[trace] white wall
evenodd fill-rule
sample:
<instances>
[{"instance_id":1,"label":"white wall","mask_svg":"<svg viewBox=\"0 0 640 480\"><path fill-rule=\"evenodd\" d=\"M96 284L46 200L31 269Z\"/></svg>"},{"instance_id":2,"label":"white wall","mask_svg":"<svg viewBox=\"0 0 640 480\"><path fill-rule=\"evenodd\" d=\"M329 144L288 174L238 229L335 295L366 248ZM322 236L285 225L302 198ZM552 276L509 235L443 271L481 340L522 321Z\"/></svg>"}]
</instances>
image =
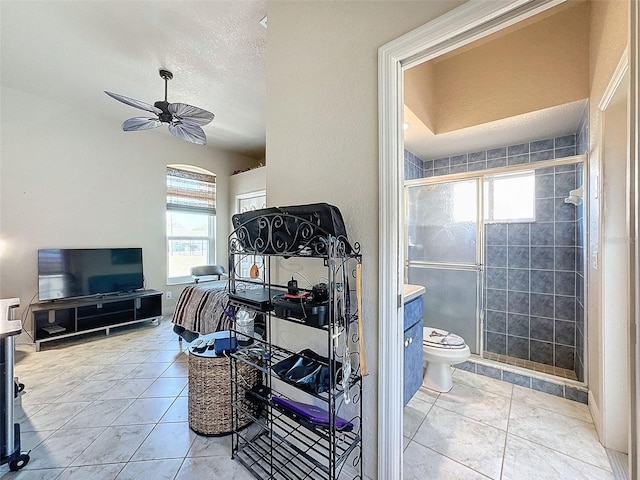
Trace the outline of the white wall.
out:
<instances>
[{"instance_id":1,"label":"white wall","mask_svg":"<svg viewBox=\"0 0 640 480\"><path fill-rule=\"evenodd\" d=\"M603 365L601 382L603 386L603 427L601 431L601 441L607 447L627 454L629 415L628 321L629 315L628 303L629 295L629 239L626 202L628 201L627 186L627 104L626 85L624 81L616 96L604 113L602 144L603 171L602 200L603 205L601 226L602 316L606 325L603 329L601 343L604 356L606 360Z\"/></svg>"},{"instance_id":2,"label":"white wall","mask_svg":"<svg viewBox=\"0 0 640 480\"><path fill-rule=\"evenodd\" d=\"M605 331L609 328L606 319L602 314L603 281L601 267L603 261L600 242L603 233L600 229L601 222L606 222L602 208L602 186L606 160L601 157L601 136L603 115L598 107L628 43L629 1L608 0L591 2L590 44L589 48L590 58L589 175L589 198L587 199L589 211L588 240L588 268L587 273L588 283L587 330L588 346L587 359L588 363L589 407L602 442L610 435L602 429L608 426L603 424L606 409L616 405L608 405L605 396L605 363L609 361L603 348ZM611 288L627 288L619 280Z\"/></svg>"},{"instance_id":3,"label":"white wall","mask_svg":"<svg viewBox=\"0 0 640 480\"><path fill-rule=\"evenodd\" d=\"M256 168L243 172L232 175L230 179L229 196L230 207L233 213L235 210L235 203L237 195L261 191L266 189L266 166L261 166L263 167Z\"/></svg>"},{"instance_id":4,"label":"white wall","mask_svg":"<svg viewBox=\"0 0 640 480\"><path fill-rule=\"evenodd\" d=\"M280 1L268 3L267 60L267 192L269 205L290 205L325 201L340 207L351 240L360 242L363 255L363 316L369 375L364 381L364 463L367 476L374 478L377 467L377 375L377 333L379 321L397 321L397 319L379 319L377 311L378 285L378 154L377 51L379 47L463 3L459 1L417 2L369 2Z\"/></svg>"},{"instance_id":5,"label":"white wall","mask_svg":"<svg viewBox=\"0 0 640 480\"><path fill-rule=\"evenodd\" d=\"M98 113L76 109L8 88L2 88L0 174L0 298L20 297L24 308L34 296L37 302L37 250L41 248L62 247L142 247L147 288L166 291L165 227L166 165L178 163L195 165L209 170L217 175L218 217L226 219L229 215L229 177L232 171L251 166L254 160L182 141L159 129L139 132L122 132L120 125L102 120ZM226 239L230 229L228 221L218 221L218 238ZM226 258L226 241L218 242L217 259Z\"/></svg>"}]
</instances>

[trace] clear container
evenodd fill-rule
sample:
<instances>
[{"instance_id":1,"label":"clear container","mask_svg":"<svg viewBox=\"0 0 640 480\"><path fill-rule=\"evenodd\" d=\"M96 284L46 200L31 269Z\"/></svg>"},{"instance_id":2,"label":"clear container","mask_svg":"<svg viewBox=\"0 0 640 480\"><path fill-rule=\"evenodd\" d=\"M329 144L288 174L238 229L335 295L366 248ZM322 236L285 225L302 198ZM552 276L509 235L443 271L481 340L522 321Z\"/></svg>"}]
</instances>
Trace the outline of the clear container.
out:
<instances>
[{"instance_id":1,"label":"clear container","mask_svg":"<svg viewBox=\"0 0 640 480\"><path fill-rule=\"evenodd\" d=\"M250 344L253 342L254 332L254 319L250 316L248 312L244 310L239 310L236 314L236 323L237 339L239 344L245 346Z\"/></svg>"}]
</instances>

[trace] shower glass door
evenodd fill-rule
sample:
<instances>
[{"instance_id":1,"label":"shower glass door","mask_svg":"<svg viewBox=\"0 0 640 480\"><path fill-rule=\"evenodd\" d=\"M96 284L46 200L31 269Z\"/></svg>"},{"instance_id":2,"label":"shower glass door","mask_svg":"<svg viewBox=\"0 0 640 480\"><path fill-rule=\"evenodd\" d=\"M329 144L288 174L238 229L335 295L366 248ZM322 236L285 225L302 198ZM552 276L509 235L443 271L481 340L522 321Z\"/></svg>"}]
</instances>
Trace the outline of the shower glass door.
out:
<instances>
[{"instance_id":1,"label":"shower glass door","mask_svg":"<svg viewBox=\"0 0 640 480\"><path fill-rule=\"evenodd\" d=\"M461 335L473 353L480 353L480 321L482 294L482 251L480 239L480 177L462 180L422 184L411 184L406 187L407 229L406 276L408 283L425 286L426 292L423 297L425 325L443 329Z\"/></svg>"}]
</instances>

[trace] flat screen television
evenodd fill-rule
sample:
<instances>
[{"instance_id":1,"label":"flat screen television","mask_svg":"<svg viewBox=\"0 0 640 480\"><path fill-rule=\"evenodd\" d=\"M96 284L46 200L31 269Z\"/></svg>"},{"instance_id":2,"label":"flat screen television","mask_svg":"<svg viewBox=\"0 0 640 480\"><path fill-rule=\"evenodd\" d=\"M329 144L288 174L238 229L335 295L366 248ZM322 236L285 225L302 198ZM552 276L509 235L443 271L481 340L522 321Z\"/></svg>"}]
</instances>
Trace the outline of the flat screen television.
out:
<instances>
[{"instance_id":1,"label":"flat screen television","mask_svg":"<svg viewBox=\"0 0 640 480\"><path fill-rule=\"evenodd\" d=\"M38 249L38 270L39 300L44 301L65 299L79 297L114 294L134 291L143 288L143 271L142 248L95 248L91 249Z\"/></svg>"}]
</instances>

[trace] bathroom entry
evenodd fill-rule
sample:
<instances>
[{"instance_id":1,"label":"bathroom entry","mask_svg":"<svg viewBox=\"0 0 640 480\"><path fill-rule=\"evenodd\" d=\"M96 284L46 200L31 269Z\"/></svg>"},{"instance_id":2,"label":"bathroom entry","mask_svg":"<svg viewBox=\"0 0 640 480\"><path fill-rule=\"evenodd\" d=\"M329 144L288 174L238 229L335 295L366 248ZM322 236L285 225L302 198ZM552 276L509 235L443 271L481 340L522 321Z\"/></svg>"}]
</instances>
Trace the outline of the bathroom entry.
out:
<instances>
[{"instance_id":1,"label":"bathroom entry","mask_svg":"<svg viewBox=\"0 0 640 480\"><path fill-rule=\"evenodd\" d=\"M585 350L584 247L584 228L585 220L581 188L584 183L584 166L580 156L550 161L439 177L419 178L405 182L406 228L406 282L425 286L425 324L460 334L474 353L486 359L542 372L573 380L584 381Z\"/></svg>"}]
</instances>

